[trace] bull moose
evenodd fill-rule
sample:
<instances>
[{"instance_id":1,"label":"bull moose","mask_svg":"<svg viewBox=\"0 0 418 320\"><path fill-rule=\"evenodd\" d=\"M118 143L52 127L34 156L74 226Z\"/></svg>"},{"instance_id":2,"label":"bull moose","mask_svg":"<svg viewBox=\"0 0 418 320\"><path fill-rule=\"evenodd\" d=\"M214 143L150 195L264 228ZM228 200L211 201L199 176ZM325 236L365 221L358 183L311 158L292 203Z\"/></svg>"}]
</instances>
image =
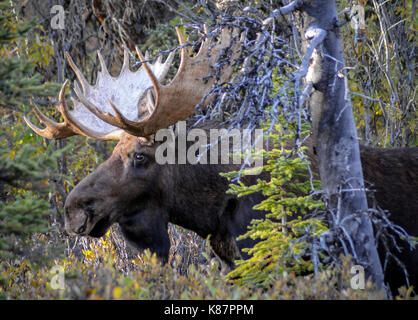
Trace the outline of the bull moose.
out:
<instances>
[{"instance_id":1,"label":"bull moose","mask_svg":"<svg viewBox=\"0 0 418 320\"><path fill-rule=\"evenodd\" d=\"M113 223L119 223L125 238L139 249L149 248L165 263L168 259L170 242L167 230L169 222L190 229L205 238L209 235L212 248L227 267L233 268L235 260L244 257L241 249L252 245L251 240L236 241L237 236L245 233L252 219L262 217L265 213L251 209L262 200L262 195L254 194L240 198L227 194L228 181L218 173L237 170L237 165L169 164L161 165L156 162L155 153L160 143L154 139L154 134L160 129L166 128L194 114L195 105L200 103L214 84L214 78L204 77L211 73L210 66L230 42L231 33L224 30L219 41L207 38L202 42L199 52L192 58L183 45L180 53L181 61L176 75L168 85L161 84L174 58L172 52L164 63L160 59L153 63L146 62L140 51L135 48L143 66L133 73L129 67L129 56L125 49L122 70L117 78L111 77L99 51L98 56L101 66L96 85L91 86L67 53L67 58L81 85L75 84L75 92L78 98L73 100L74 106L71 112L65 100L66 81L60 91L58 109L64 120L61 124L46 117L35 106L34 113L46 127L42 129L36 126L25 117L25 121L34 132L47 139L60 139L76 135L83 135L94 139L119 141L111 156L91 174L83 179L68 195L65 205L65 227L68 234L86 236L101 237ZM392 220L414 236L418 235L418 148L382 149L361 147L361 156L365 180L374 185L377 200L381 207L390 211ZM412 251L405 247L401 257L407 267L412 285L418 285L418 250ZM393 265L386 271L386 279L394 289L404 283L403 273ZM220 73L221 82L231 76L233 66L225 66ZM314 142L309 141L310 159L315 165ZM181 33L177 30L180 46L184 42ZM239 50L239 43L232 46L232 52ZM153 97L146 99L150 90L154 90ZM245 177L246 181L250 184L252 177ZM142 115L145 110L149 110L146 116Z\"/></svg>"}]
</instances>

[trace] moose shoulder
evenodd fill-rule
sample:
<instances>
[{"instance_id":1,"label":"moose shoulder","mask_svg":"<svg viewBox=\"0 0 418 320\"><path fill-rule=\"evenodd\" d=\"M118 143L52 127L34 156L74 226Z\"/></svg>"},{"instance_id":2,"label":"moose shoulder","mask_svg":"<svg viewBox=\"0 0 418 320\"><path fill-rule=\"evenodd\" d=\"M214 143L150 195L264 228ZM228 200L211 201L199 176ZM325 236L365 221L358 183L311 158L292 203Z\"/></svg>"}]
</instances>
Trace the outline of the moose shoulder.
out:
<instances>
[{"instance_id":1,"label":"moose shoulder","mask_svg":"<svg viewBox=\"0 0 418 320\"><path fill-rule=\"evenodd\" d=\"M61 124L50 120L35 107L34 113L46 127L42 130L25 118L28 125L38 134L49 139L60 139L75 135L82 135L95 139L119 141L110 158L77 185L68 196L65 205L65 226L68 234L101 237L113 223L119 223L126 239L140 249L150 248L163 260L167 262L170 244L167 229L169 222L188 228L203 237L211 235L210 240L214 251L228 268L234 267L234 261L245 256L240 249L252 246L251 240L236 241L237 237L245 232L252 219L262 217L265 213L251 209L263 199L259 193L240 198L225 194L229 184L219 173L238 169L236 165L216 164L158 164L154 155L160 143L153 140L153 134L194 114L194 106L201 102L213 85L215 79L206 77L210 72L210 66L227 46L233 53L238 50L239 42L229 47L232 33L224 30L220 42L214 44L209 36L204 40L198 54L194 58L188 55L184 46L181 50L181 63L177 74L168 85L161 84L173 58L171 54L163 64L159 59L153 64L143 63L141 68L134 72L130 71L128 54L125 50L124 63L120 75L116 78L111 77L100 54L101 69L96 86L90 85L68 55L68 61L76 74L81 87L74 85L78 100L74 100L74 110L69 110L64 97L68 82L64 83L59 96L59 110L64 120ZM381 207L390 211L393 220L413 235L418 236L418 202L417 198L418 148L404 149L385 149L361 148L361 154L365 179L377 190L376 197ZM409 251L405 248L400 258L405 262L412 284L417 285L418 250ZM402 272L391 263L386 274L391 287L395 288L404 283ZM225 66L219 74L219 78L222 82L232 74L232 66ZM151 89L155 99L148 99L145 109L141 109L143 99ZM257 176L248 176L244 182L251 183ZM315 155L310 151L310 159L315 166ZM178 41L183 42L180 31ZM141 53L137 50L139 58L143 61ZM313 150L311 141L307 145ZM149 110L149 115L141 118ZM207 98L203 105L209 104Z\"/></svg>"}]
</instances>

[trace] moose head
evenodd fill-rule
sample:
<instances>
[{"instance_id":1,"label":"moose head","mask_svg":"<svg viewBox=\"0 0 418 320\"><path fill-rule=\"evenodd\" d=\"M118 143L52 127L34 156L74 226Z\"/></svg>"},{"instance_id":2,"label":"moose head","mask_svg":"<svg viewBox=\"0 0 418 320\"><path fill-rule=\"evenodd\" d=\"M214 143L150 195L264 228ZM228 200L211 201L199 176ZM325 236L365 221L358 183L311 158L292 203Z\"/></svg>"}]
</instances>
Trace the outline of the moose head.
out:
<instances>
[{"instance_id":1,"label":"moose head","mask_svg":"<svg viewBox=\"0 0 418 320\"><path fill-rule=\"evenodd\" d=\"M64 210L66 232L71 235L103 236L112 223L119 222L127 239L139 248L149 248L166 262L168 257L169 243L167 232L167 221L179 224L195 231L202 236L216 233L227 226L220 227L219 217L226 210L235 210L237 200L225 195L227 181L218 175L219 166L207 166L194 169L190 166L160 165L156 162L155 153L158 143L152 137L160 129L166 128L194 114L195 108L207 95L216 80L211 75L211 66L225 50L231 50L234 58L240 40L233 42L231 37L240 37L233 31L223 30L218 41L208 37L203 41L197 54L192 58L186 49L181 32L176 29L181 48L179 69L169 85L162 84L173 60L172 52L164 62L160 59L149 65L137 47L136 52L143 65L135 72L130 71L128 51L124 50L124 61L119 76L115 78L109 74L102 55L98 52L101 68L95 85L91 86L67 53L67 58L82 88L76 82L74 90L79 100L73 100L74 108L70 111L64 98L69 82L64 83L59 94L59 110L64 120L61 124L48 118L35 107L33 112L46 127L42 130L25 117L25 121L34 132L47 139L60 139L79 134L94 139L119 141L110 158L77 185L67 197ZM230 241L233 254L227 253L224 245L216 245L216 236L213 240L219 254L231 263L240 256L234 239L249 221L244 221L235 226L233 235L226 231L220 231L222 240ZM224 82L232 74L233 66L227 64L218 75L218 81ZM209 178L206 185L200 185L205 176ZM192 218L197 212L201 213L199 219ZM210 98L206 98L202 105L207 106Z\"/></svg>"}]
</instances>

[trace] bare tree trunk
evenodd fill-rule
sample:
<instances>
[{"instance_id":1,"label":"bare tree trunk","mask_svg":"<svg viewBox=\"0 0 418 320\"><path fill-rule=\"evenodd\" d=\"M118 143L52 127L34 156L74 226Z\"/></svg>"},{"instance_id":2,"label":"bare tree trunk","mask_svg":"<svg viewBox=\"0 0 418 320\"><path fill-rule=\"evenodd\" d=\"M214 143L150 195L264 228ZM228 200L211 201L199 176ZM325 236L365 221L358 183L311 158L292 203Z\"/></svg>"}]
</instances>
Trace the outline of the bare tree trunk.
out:
<instances>
[{"instance_id":1,"label":"bare tree trunk","mask_svg":"<svg viewBox=\"0 0 418 320\"><path fill-rule=\"evenodd\" d=\"M307 68L304 74L307 84L312 83L313 89L310 100L316 151L318 157L321 182L329 202L329 208L333 214L333 223L343 230L349 240L351 251L357 262L365 268L366 276L371 276L373 280L379 287L383 288L383 273L377 250L372 226L370 220L366 214L357 214L366 212L368 208L365 191L356 129L344 69L344 60L337 18L337 14L335 1L327 0L304 1L297 14L297 26L301 35Z\"/></svg>"}]
</instances>

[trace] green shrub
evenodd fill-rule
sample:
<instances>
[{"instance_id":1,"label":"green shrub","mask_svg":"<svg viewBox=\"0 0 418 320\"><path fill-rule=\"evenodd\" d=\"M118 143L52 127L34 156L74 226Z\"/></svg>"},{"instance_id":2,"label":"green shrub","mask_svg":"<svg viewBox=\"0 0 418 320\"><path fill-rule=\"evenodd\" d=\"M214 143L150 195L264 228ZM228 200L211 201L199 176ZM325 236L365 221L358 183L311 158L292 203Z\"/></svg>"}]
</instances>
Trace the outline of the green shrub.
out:
<instances>
[{"instance_id":1,"label":"green shrub","mask_svg":"<svg viewBox=\"0 0 418 320\"><path fill-rule=\"evenodd\" d=\"M274 129L266 137L273 147L268 151L264 151L265 164L262 170L270 174L268 180L258 179L256 184L248 186L241 183L230 185L229 193L235 194L239 197L260 191L267 198L253 208L268 212L265 219L253 220L248 232L237 239L243 239L248 238L261 240L252 248L246 249L251 257L244 261L237 261L237 268L229 274L229 278L243 285L256 285L264 287L279 280L284 272L300 274L313 271L315 267L312 257L312 238L318 238L323 232L327 231L327 226L321 218L313 216L311 213L324 208L324 204L313 197L311 193L313 187L319 188L319 181L309 179L308 161L296 155L296 151L303 155L306 147L297 148L290 146L295 137L292 123L287 125L287 130L283 129L286 122L282 119L274 125ZM309 127L304 127L301 134L301 141L309 134ZM223 175L231 179L238 173L232 172Z\"/></svg>"},{"instance_id":2,"label":"green shrub","mask_svg":"<svg viewBox=\"0 0 418 320\"><path fill-rule=\"evenodd\" d=\"M20 112L31 97L44 97L56 93L57 86L49 83L42 83L40 74L34 74L35 63L30 57L26 57L20 49L20 45L28 43L27 34L35 23L26 23L18 21L12 13L9 1L0 1L0 99L0 225L0 258L10 257L12 248L16 243L17 237L26 237L34 232L45 232L47 228L47 222L46 218L49 208L49 203L45 199L48 192L48 179L52 170L56 169L56 159L62 154L52 149L52 143L46 150L34 145L42 139L32 137L27 126L23 126Z\"/></svg>"},{"instance_id":3,"label":"green shrub","mask_svg":"<svg viewBox=\"0 0 418 320\"><path fill-rule=\"evenodd\" d=\"M153 254L148 251L130 260L121 260L116 258L116 251L110 239L111 233L97 240L79 257L72 253L63 259L51 259L45 264L36 264L26 258L19 258L0 264L0 298L15 299L90 299L94 300L111 299L223 299L227 300L240 299L355 299L384 299L368 282L364 290L355 290L350 288L350 272L351 262L349 258L343 258L343 267L320 272L316 275L298 276L293 273L288 273L271 283L269 287L261 288L250 286L240 286L225 279L220 273L216 259L206 264L189 265L185 274L178 273L177 268L182 259L178 254L174 257L172 265L161 265ZM63 289L53 288L54 278L57 274L53 272L56 265L64 273ZM399 299L409 299L407 290L400 292ZM47 237L39 237L33 240L37 242L49 242ZM120 271L127 262L131 267L129 272Z\"/></svg>"}]
</instances>

